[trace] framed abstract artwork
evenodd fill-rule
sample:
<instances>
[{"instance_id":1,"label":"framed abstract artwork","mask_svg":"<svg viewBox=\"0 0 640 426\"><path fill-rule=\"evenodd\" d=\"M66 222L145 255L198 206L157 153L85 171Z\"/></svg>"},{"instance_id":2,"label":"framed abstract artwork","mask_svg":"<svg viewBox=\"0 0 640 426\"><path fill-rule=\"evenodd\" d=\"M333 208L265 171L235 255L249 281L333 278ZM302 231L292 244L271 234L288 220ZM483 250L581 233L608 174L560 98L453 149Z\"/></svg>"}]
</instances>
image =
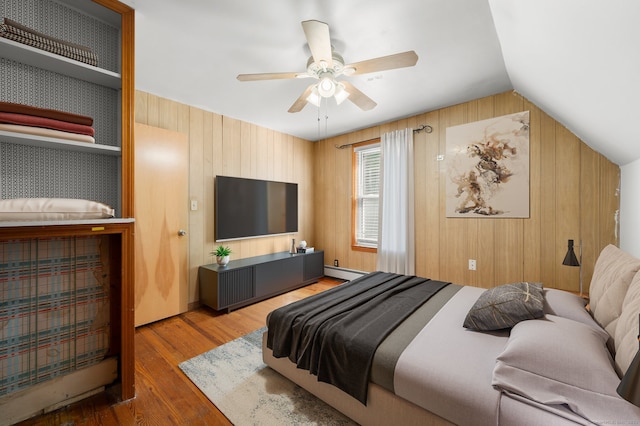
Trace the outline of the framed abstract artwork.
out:
<instances>
[{"instance_id":1,"label":"framed abstract artwork","mask_svg":"<svg viewBox=\"0 0 640 426\"><path fill-rule=\"evenodd\" d=\"M529 111L512 114L452 127L446 128L446 217L501 218L529 218Z\"/></svg>"}]
</instances>

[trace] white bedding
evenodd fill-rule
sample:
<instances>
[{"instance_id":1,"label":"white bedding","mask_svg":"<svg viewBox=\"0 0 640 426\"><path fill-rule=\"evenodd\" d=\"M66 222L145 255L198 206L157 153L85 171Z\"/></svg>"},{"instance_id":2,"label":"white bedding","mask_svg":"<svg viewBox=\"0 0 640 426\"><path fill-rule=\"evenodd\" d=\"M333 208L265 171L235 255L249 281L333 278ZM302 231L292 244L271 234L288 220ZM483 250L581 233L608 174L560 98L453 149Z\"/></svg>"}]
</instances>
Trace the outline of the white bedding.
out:
<instances>
[{"instance_id":1,"label":"white bedding","mask_svg":"<svg viewBox=\"0 0 640 426\"><path fill-rule=\"evenodd\" d=\"M109 218L114 217L115 213L113 208L105 204L95 201L79 199L55 198L20 198L18 199L12 199L0 200L0 221L35 221L68 220L94 219Z\"/></svg>"},{"instance_id":2,"label":"white bedding","mask_svg":"<svg viewBox=\"0 0 640 426\"><path fill-rule=\"evenodd\" d=\"M464 287L452 297L407 347L399 358L394 375L394 388L397 395L457 424L495 425L500 393L491 386L492 374L496 358L503 350L508 340L508 332L481 333L462 328L462 320L484 289L472 287Z\"/></svg>"}]
</instances>

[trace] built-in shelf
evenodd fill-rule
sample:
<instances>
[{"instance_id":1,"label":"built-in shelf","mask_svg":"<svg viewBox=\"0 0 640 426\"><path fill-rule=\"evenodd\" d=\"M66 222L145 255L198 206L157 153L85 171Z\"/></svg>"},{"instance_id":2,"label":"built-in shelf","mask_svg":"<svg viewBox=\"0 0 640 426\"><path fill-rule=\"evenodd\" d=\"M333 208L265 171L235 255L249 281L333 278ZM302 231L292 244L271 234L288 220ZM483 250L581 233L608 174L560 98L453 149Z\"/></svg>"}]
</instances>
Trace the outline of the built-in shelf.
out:
<instances>
[{"instance_id":1,"label":"built-in shelf","mask_svg":"<svg viewBox=\"0 0 640 426\"><path fill-rule=\"evenodd\" d=\"M0 130L0 141L5 142L39 147L90 153L117 156L121 156L121 147L74 141L28 134L4 131Z\"/></svg>"},{"instance_id":2,"label":"built-in shelf","mask_svg":"<svg viewBox=\"0 0 640 426\"><path fill-rule=\"evenodd\" d=\"M86 81L115 89L121 89L121 75L114 72L96 67L71 59L4 38L0 38L0 56L12 60L76 78Z\"/></svg>"},{"instance_id":3,"label":"built-in shelf","mask_svg":"<svg viewBox=\"0 0 640 426\"><path fill-rule=\"evenodd\" d=\"M62 220L40 221L0 221L0 228L23 227L59 226L62 225L86 225L97 226L114 224L135 223L135 218L108 218L106 219L96 219L74 220Z\"/></svg>"}]
</instances>

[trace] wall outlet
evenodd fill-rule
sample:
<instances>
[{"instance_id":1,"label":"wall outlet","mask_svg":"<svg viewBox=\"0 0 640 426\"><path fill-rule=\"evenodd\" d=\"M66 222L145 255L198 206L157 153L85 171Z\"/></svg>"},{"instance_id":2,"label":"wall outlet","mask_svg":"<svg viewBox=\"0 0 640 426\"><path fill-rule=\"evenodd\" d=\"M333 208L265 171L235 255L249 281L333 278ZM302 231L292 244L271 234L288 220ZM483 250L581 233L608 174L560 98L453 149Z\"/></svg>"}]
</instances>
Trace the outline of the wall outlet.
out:
<instances>
[{"instance_id":1,"label":"wall outlet","mask_svg":"<svg viewBox=\"0 0 640 426\"><path fill-rule=\"evenodd\" d=\"M334 265L335 267L339 267L339 263L338 259L334 259Z\"/></svg>"},{"instance_id":2,"label":"wall outlet","mask_svg":"<svg viewBox=\"0 0 640 426\"><path fill-rule=\"evenodd\" d=\"M468 269L474 271L476 270L476 260L474 259L469 259L468 262Z\"/></svg>"}]
</instances>

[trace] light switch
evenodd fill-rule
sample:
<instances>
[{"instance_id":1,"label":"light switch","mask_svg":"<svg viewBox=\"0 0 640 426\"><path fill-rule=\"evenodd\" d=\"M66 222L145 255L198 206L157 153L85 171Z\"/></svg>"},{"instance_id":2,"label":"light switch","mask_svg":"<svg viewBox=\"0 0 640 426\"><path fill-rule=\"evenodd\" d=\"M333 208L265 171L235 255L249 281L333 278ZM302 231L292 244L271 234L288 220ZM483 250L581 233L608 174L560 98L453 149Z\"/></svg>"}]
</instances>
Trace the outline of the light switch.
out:
<instances>
[{"instance_id":1,"label":"light switch","mask_svg":"<svg viewBox=\"0 0 640 426\"><path fill-rule=\"evenodd\" d=\"M196 199L192 199L191 202L191 211L197 211L198 209L198 203Z\"/></svg>"}]
</instances>

